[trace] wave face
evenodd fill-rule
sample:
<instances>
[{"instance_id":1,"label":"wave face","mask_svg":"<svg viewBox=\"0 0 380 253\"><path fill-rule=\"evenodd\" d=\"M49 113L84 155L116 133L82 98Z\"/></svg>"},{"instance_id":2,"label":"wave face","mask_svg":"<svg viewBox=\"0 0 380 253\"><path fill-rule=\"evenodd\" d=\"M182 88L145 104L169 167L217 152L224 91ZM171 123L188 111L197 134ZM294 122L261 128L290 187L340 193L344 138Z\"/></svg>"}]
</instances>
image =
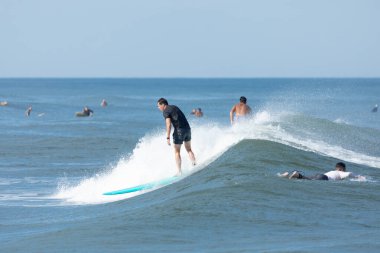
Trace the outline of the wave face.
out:
<instances>
[{"instance_id":1,"label":"wave face","mask_svg":"<svg viewBox=\"0 0 380 253\"><path fill-rule=\"evenodd\" d=\"M301 115L281 114L273 116L267 111L257 112L253 117L232 126L221 126L217 124L203 124L199 122L192 122L192 144L197 160L197 166L193 167L183 147L182 150L183 172L186 177L205 168L216 159L222 156L229 149L244 140L264 140L281 144L298 149L319 154L348 162L376 168L380 168L379 149L375 148L379 140L380 132L372 129L359 129L353 126L332 122L326 120L309 118ZM110 202L132 197L139 195L148 191L138 192L114 196L106 196L102 193L110 191L132 187L172 177L176 172L172 148L166 145L165 136L162 130L145 135L138 143L130 156L120 158L117 165L92 177L84 179L76 186L61 185L59 191L53 198L63 199L68 202L79 204L90 204ZM243 159L252 154L244 152L239 156ZM333 169L333 164L326 166ZM366 144L361 147L358 143ZM273 153L269 149L267 153Z\"/></svg>"}]
</instances>

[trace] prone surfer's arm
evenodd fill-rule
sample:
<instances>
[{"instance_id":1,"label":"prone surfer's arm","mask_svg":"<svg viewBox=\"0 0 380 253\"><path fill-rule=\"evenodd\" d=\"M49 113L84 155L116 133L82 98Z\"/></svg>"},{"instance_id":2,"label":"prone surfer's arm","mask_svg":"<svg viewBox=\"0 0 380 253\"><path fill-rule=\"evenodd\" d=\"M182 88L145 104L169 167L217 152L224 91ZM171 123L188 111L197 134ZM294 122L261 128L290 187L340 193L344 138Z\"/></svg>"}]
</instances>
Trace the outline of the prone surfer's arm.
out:
<instances>
[{"instance_id":1,"label":"prone surfer's arm","mask_svg":"<svg viewBox=\"0 0 380 253\"><path fill-rule=\"evenodd\" d=\"M165 123L166 121L166 129L167 135L166 133L167 141L168 145L170 145L170 141L171 125L171 120L170 118L166 118Z\"/></svg>"},{"instance_id":2,"label":"prone surfer's arm","mask_svg":"<svg viewBox=\"0 0 380 253\"><path fill-rule=\"evenodd\" d=\"M366 177L365 176L357 175L351 172L350 174L349 172L348 178L357 179L355 180L364 181L366 180Z\"/></svg>"}]
</instances>

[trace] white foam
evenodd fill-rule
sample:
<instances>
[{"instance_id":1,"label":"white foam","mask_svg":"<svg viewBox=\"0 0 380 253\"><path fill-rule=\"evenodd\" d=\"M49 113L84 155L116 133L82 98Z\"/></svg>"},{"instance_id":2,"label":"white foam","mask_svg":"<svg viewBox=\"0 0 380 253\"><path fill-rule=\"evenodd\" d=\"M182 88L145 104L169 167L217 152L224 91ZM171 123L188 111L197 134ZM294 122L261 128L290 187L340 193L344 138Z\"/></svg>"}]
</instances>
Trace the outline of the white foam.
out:
<instances>
[{"instance_id":1,"label":"white foam","mask_svg":"<svg viewBox=\"0 0 380 253\"><path fill-rule=\"evenodd\" d=\"M347 121L341 118L338 118L334 120L335 123L340 124L344 124L348 125L351 124Z\"/></svg>"},{"instance_id":2,"label":"white foam","mask_svg":"<svg viewBox=\"0 0 380 253\"><path fill-rule=\"evenodd\" d=\"M173 176L177 172L175 164L173 147L167 145L164 131L160 131L143 137L136 146L130 157L121 158L117 165L103 173L83 180L77 186L69 186L65 183L60 187L59 192L52 198L57 198L64 199L69 202L80 204L101 203L118 200L135 196L141 193L135 193L111 196L107 196L101 195L105 192L131 187L159 180ZM185 175L189 175L203 168L218 157L230 147L242 140L242 138L237 137L235 128L227 127L223 127L213 124L209 124L192 128L192 145L197 161L197 166L192 166L184 147L181 151L182 161L182 170Z\"/></svg>"},{"instance_id":3,"label":"white foam","mask_svg":"<svg viewBox=\"0 0 380 253\"><path fill-rule=\"evenodd\" d=\"M17 184L23 181L21 180L23 179L9 178L0 178L0 185L3 186L8 186L13 184Z\"/></svg>"}]
</instances>

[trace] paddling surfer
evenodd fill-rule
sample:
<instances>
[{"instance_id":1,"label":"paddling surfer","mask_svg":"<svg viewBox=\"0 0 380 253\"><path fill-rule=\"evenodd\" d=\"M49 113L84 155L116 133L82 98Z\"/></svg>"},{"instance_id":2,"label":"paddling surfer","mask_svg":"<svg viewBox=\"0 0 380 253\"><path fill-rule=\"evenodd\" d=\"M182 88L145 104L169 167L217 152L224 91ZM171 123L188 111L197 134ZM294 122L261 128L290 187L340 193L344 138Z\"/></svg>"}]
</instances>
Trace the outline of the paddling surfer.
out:
<instances>
[{"instance_id":1,"label":"paddling surfer","mask_svg":"<svg viewBox=\"0 0 380 253\"><path fill-rule=\"evenodd\" d=\"M282 177L287 177L290 179L297 179L318 180L342 180L346 179L351 178L362 180L366 178L364 177L359 175L355 175L351 172L347 172L346 169L346 165L342 162L338 162L335 167L335 170L333 170L323 174L318 174L311 176L306 176L302 174L298 171L293 171L289 176L289 172L286 172L282 174L279 175Z\"/></svg>"},{"instance_id":2,"label":"paddling surfer","mask_svg":"<svg viewBox=\"0 0 380 253\"><path fill-rule=\"evenodd\" d=\"M167 100L164 98L160 98L157 102L157 106L159 110L163 112L163 116L165 119L166 126L166 130L167 144L170 145L170 139L171 127L173 124L174 130L173 135L173 139L175 155L176 164L178 172L177 175L181 175L182 171L181 170L181 157L180 152L182 144L184 143L186 150L193 165L197 164L196 163L194 153L192 152L191 145L191 129L189 124L185 116L181 110L177 106L173 105L169 105Z\"/></svg>"},{"instance_id":3,"label":"paddling surfer","mask_svg":"<svg viewBox=\"0 0 380 253\"><path fill-rule=\"evenodd\" d=\"M82 113L87 116L91 116L93 114L93 110L92 110L86 106L83 108L83 109Z\"/></svg>"}]
</instances>

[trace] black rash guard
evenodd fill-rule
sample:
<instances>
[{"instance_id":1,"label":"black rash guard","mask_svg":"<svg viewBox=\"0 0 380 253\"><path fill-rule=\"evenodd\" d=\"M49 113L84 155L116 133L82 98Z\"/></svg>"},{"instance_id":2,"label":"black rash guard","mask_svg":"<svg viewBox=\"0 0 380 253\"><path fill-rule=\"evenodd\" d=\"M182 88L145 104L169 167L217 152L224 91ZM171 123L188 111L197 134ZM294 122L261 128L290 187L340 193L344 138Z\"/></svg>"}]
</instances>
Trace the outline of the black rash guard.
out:
<instances>
[{"instance_id":1,"label":"black rash guard","mask_svg":"<svg viewBox=\"0 0 380 253\"><path fill-rule=\"evenodd\" d=\"M170 118L173 125L175 129L190 129L190 126L184 114L183 113L177 106L173 105L167 105L166 109L163 111L163 115L165 119L168 118Z\"/></svg>"}]
</instances>

